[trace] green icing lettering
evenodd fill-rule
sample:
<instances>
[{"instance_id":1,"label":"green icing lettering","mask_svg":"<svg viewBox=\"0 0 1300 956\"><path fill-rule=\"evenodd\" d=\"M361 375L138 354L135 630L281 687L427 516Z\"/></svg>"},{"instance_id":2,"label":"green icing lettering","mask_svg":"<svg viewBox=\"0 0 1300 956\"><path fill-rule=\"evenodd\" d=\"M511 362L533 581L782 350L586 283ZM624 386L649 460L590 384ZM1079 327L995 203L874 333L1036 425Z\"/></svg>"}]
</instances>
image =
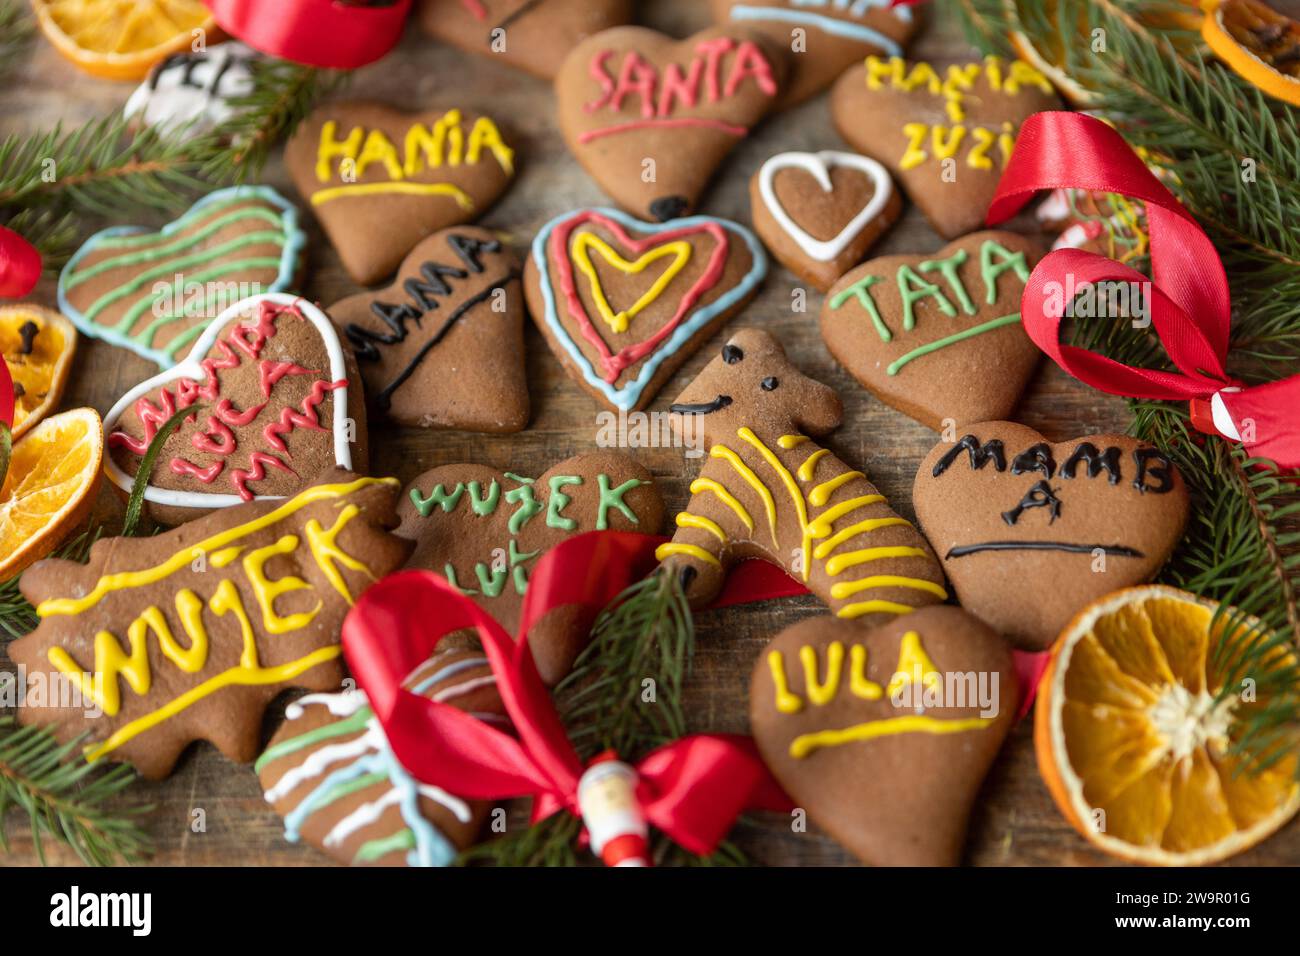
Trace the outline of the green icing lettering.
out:
<instances>
[{"instance_id":1,"label":"green icing lettering","mask_svg":"<svg viewBox=\"0 0 1300 956\"><path fill-rule=\"evenodd\" d=\"M480 562L475 564L475 572L483 595L487 597L499 597L509 575L509 569L503 568L489 570L487 566Z\"/></svg>"},{"instance_id":2,"label":"green icing lettering","mask_svg":"<svg viewBox=\"0 0 1300 956\"><path fill-rule=\"evenodd\" d=\"M449 512L455 508L464 491L464 485L458 483L450 494L446 492L443 485L437 485L428 497L423 497L417 489L411 488L410 498L422 517L430 517L435 507L441 507L444 512Z\"/></svg>"},{"instance_id":3,"label":"green icing lettering","mask_svg":"<svg viewBox=\"0 0 1300 956\"><path fill-rule=\"evenodd\" d=\"M508 545L510 566L513 570L513 580L515 591L520 597L526 593L528 583L527 569L522 566L527 562L537 557L541 552L540 550L524 553L518 551L515 541L511 540Z\"/></svg>"},{"instance_id":4,"label":"green icing lettering","mask_svg":"<svg viewBox=\"0 0 1300 956\"><path fill-rule=\"evenodd\" d=\"M919 264L919 268L924 271L938 270L958 300L963 310L969 315L976 315L977 307L971 299L961 279L959 270L967 261L969 257L967 250L959 250L946 259L928 260Z\"/></svg>"},{"instance_id":5,"label":"green icing lettering","mask_svg":"<svg viewBox=\"0 0 1300 956\"><path fill-rule=\"evenodd\" d=\"M1014 270L1022 285L1029 280L1030 273L1024 252L1012 253L994 240L986 240L981 247L981 275L987 291L986 303L990 305L996 304L998 300L997 280L1005 271ZM1001 261L994 262L995 253Z\"/></svg>"},{"instance_id":6,"label":"green icing lettering","mask_svg":"<svg viewBox=\"0 0 1300 956\"><path fill-rule=\"evenodd\" d=\"M856 298L860 304L867 312L882 341L887 343L892 340L892 333L884 322L869 290L871 286L881 281L880 276L868 275L831 298L830 306L834 310L838 310L851 298Z\"/></svg>"},{"instance_id":7,"label":"green icing lettering","mask_svg":"<svg viewBox=\"0 0 1300 956\"><path fill-rule=\"evenodd\" d=\"M563 509L572 501L572 497L559 490L563 487L573 485L582 485L583 479L578 476L554 476L549 481L550 494L546 511L546 525L551 528L570 532L576 529L578 523L573 519L562 516Z\"/></svg>"},{"instance_id":8,"label":"green icing lettering","mask_svg":"<svg viewBox=\"0 0 1300 956\"><path fill-rule=\"evenodd\" d=\"M500 497L500 484L492 479L487 497L482 497L482 487L480 482L473 481L468 484L468 488L472 510L478 516L489 516L496 510Z\"/></svg>"},{"instance_id":9,"label":"green icing lettering","mask_svg":"<svg viewBox=\"0 0 1300 956\"><path fill-rule=\"evenodd\" d=\"M532 479L523 479L506 472L506 477L516 481L524 482L517 488L505 493L504 498L506 502L513 505L518 503L518 507L509 519L508 526L509 532L513 535L517 534L531 518L543 510L543 506L537 502L532 485Z\"/></svg>"},{"instance_id":10,"label":"green icing lettering","mask_svg":"<svg viewBox=\"0 0 1300 956\"><path fill-rule=\"evenodd\" d=\"M953 317L957 314L956 309L944 295L938 286L928 282L909 266L903 265L898 270L896 277L903 306L903 324L905 330L910 331L915 328L915 319L914 308L917 301L929 297L934 299L939 309L947 316Z\"/></svg>"},{"instance_id":11,"label":"green icing lettering","mask_svg":"<svg viewBox=\"0 0 1300 956\"><path fill-rule=\"evenodd\" d=\"M639 524L637 517L622 498L627 492L648 482L633 478L614 488L610 488L610 478L604 474L598 474L599 500L596 530L608 530L608 513L611 508L615 508L634 524Z\"/></svg>"},{"instance_id":12,"label":"green icing lettering","mask_svg":"<svg viewBox=\"0 0 1300 956\"><path fill-rule=\"evenodd\" d=\"M462 594L469 595L477 594L478 592L472 589L468 589L461 586L458 581L454 567L450 563L446 563L444 570L444 576L451 585L459 590Z\"/></svg>"}]
</instances>

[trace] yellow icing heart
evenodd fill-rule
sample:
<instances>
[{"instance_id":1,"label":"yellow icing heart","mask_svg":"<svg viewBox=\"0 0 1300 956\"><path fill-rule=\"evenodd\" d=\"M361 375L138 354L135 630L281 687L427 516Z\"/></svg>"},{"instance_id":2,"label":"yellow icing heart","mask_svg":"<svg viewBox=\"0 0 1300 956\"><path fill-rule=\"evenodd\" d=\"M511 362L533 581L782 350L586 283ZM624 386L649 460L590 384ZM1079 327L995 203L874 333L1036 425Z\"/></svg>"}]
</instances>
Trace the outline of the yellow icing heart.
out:
<instances>
[{"instance_id":1,"label":"yellow icing heart","mask_svg":"<svg viewBox=\"0 0 1300 956\"><path fill-rule=\"evenodd\" d=\"M632 262L625 259L600 237L584 231L576 237L572 254L573 263L589 279L599 314L615 333L624 333L630 320L655 301L689 261L692 247L688 241L680 240L659 245ZM674 259L650 288L628 309L615 313L608 301L589 254L592 247L608 264L628 275L639 274L656 261L670 256Z\"/></svg>"}]
</instances>

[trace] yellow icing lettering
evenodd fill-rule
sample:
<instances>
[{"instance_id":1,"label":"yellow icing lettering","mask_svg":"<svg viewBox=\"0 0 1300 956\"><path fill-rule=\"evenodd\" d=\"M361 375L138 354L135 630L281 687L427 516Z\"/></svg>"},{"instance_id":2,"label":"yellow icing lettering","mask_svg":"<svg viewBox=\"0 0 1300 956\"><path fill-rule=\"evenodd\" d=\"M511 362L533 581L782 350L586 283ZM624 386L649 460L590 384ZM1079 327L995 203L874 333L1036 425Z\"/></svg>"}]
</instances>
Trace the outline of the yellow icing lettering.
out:
<instances>
[{"instance_id":1,"label":"yellow icing lettering","mask_svg":"<svg viewBox=\"0 0 1300 956\"><path fill-rule=\"evenodd\" d=\"M208 639L201 620L203 601L190 589L182 589L175 597L176 609L190 643L189 649L182 648L174 638L161 612L156 608L150 608L144 614L153 616L149 622L158 636L160 648L166 657L182 671L188 673L198 673L206 663L208 652Z\"/></svg>"},{"instance_id":2,"label":"yellow icing lettering","mask_svg":"<svg viewBox=\"0 0 1300 956\"><path fill-rule=\"evenodd\" d=\"M1034 86L1048 95L1054 95L1054 89L1044 74L1030 64L1020 60L1014 60L1010 64L1006 78L1002 86L1003 91L1008 95L1016 95L1024 85Z\"/></svg>"},{"instance_id":3,"label":"yellow icing lettering","mask_svg":"<svg viewBox=\"0 0 1300 956\"><path fill-rule=\"evenodd\" d=\"M431 127L418 123L412 125L407 131L404 142L404 161L403 172L408 179L419 174L427 163L428 168L436 169L443 165L447 130L443 122L438 122Z\"/></svg>"},{"instance_id":4,"label":"yellow icing lettering","mask_svg":"<svg viewBox=\"0 0 1300 956\"><path fill-rule=\"evenodd\" d=\"M931 141L935 155L940 159L946 159L954 157L957 153L967 131L961 124L948 129L948 137L945 141L943 135L944 127L938 126L933 127L931 133Z\"/></svg>"},{"instance_id":5,"label":"yellow icing lettering","mask_svg":"<svg viewBox=\"0 0 1300 956\"><path fill-rule=\"evenodd\" d=\"M297 535L283 535L277 542L252 551L243 560L242 564L262 613L263 626L270 634L280 634L299 629L308 625L322 607L322 602L318 601L315 608L310 611L293 613L283 618L274 611L274 602L280 595L310 588L308 583L293 575L287 575L275 580L268 578L264 565L274 557L291 553L297 548L299 541Z\"/></svg>"},{"instance_id":6,"label":"yellow icing lettering","mask_svg":"<svg viewBox=\"0 0 1300 956\"><path fill-rule=\"evenodd\" d=\"M259 656L253 628L236 587L230 580L222 580L209 602L209 606L213 612L222 617L229 613L233 615L240 628L241 638L241 652L240 667L251 671L259 667Z\"/></svg>"},{"instance_id":7,"label":"yellow icing lettering","mask_svg":"<svg viewBox=\"0 0 1300 956\"><path fill-rule=\"evenodd\" d=\"M867 678L866 674L867 656L867 651L864 645L854 645L850 652L850 692L858 698L868 700L879 700L883 695L883 690L879 684Z\"/></svg>"},{"instance_id":8,"label":"yellow icing lettering","mask_svg":"<svg viewBox=\"0 0 1300 956\"><path fill-rule=\"evenodd\" d=\"M1013 128L1009 122L1004 122L1002 132L998 138L998 144L1004 168L1010 160L1014 147L1016 138Z\"/></svg>"},{"instance_id":9,"label":"yellow icing lettering","mask_svg":"<svg viewBox=\"0 0 1300 956\"><path fill-rule=\"evenodd\" d=\"M769 652L767 658L775 689L775 699L774 706L780 713L791 714L799 712L804 707L801 699L790 691L784 665L783 657L779 651L774 650Z\"/></svg>"},{"instance_id":10,"label":"yellow icing lettering","mask_svg":"<svg viewBox=\"0 0 1300 956\"><path fill-rule=\"evenodd\" d=\"M329 182L333 175L333 160L337 158L355 160L361 147L365 132L361 127L352 128L345 140L337 140L335 136L338 126L337 121L329 120L323 124L317 153L316 174L321 183Z\"/></svg>"},{"instance_id":11,"label":"yellow icing lettering","mask_svg":"<svg viewBox=\"0 0 1300 956\"><path fill-rule=\"evenodd\" d=\"M898 57L892 57L888 60L883 60L873 55L866 58L865 62L866 84L869 90L878 90L883 88L882 80L888 79L892 87L898 88L902 83L905 66L905 61Z\"/></svg>"},{"instance_id":12,"label":"yellow icing lettering","mask_svg":"<svg viewBox=\"0 0 1300 956\"><path fill-rule=\"evenodd\" d=\"M994 168L993 162L987 154L996 141L993 131L983 127L974 127L973 134L975 143L967 157L967 164L973 168L983 170L990 170Z\"/></svg>"},{"instance_id":13,"label":"yellow icing lettering","mask_svg":"<svg viewBox=\"0 0 1300 956\"><path fill-rule=\"evenodd\" d=\"M94 672L90 675L61 647L50 648L46 656L52 665L76 684L84 697L94 700L107 716L115 716L120 710L119 676L123 677L136 695L143 696L150 690L151 681L146 638L147 626L142 619L138 619L127 628L131 651L128 655L114 636L108 631L99 631L94 638Z\"/></svg>"},{"instance_id":14,"label":"yellow icing lettering","mask_svg":"<svg viewBox=\"0 0 1300 956\"><path fill-rule=\"evenodd\" d=\"M818 654L813 646L805 646L800 649L800 657L805 679L805 688L808 698L814 705L823 706L833 700L838 690L844 655L844 648L842 642L834 641L827 648L827 670L825 682L819 680Z\"/></svg>"},{"instance_id":15,"label":"yellow icing lettering","mask_svg":"<svg viewBox=\"0 0 1300 956\"><path fill-rule=\"evenodd\" d=\"M401 179L403 174L395 146L381 130L373 129L367 134L363 147L356 160L355 174L358 178L363 176L367 167L373 163L378 162L382 164L390 179Z\"/></svg>"},{"instance_id":16,"label":"yellow icing lettering","mask_svg":"<svg viewBox=\"0 0 1300 956\"><path fill-rule=\"evenodd\" d=\"M361 512L356 505L350 504L341 510L337 519L327 532L316 519L310 519L306 524L304 530L308 547L316 563L339 595L349 604L353 604L353 597L335 563L341 564L350 570L362 573L373 581L375 576L366 565L344 552L337 541L340 532Z\"/></svg>"},{"instance_id":17,"label":"yellow icing lettering","mask_svg":"<svg viewBox=\"0 0 1300 956\"><path fill-rule=\"evenodd\" d=\"M910 71L901 81L895 80L893 85L905 91L910 92L923 84L932 95L939 95L942 91L942 84L940 78L934 69L927 61L916 61Z\"/></svg>"},{"instance_id":18,"label":"yellow icing lettering","mask_svg":"<svg viewBox=\"0 0 1300 956\"><path fill-rule=\"evenodd\" d=\"M886 691L892 698L899 694L908 683L918 683L929 690L935 690L942 686L942 676L923 648L918 631L907 631L901 640L899 659L895 672L887 686Z\"/></svg>"},{"instance_id":19,"label":"yellow icing lettering","mask_svg":"<svg viewBox=\"0 0 1300 956\"><path fill-rule=\"evenodd\" d=\"M928 154L923 147L930 129L925 123L906 123L903 128L903 133L910 140L900 160L900 168L905 171L918 167L928 160Z\"/></svg>"},{"instance_id":20,"label":"yellow icing lettering","mask_svg":"<svg viewBox=\"0 0 1300 956\"><path fill-rule=\"evenodd\" d=\"M513 150L506 146L495 123L487 117L480 117L472 128L466 152L466 161L471 164L478 164L481 153L485 147L490 151L507 174L513 174Z\"/></svg>"}]
</instances>

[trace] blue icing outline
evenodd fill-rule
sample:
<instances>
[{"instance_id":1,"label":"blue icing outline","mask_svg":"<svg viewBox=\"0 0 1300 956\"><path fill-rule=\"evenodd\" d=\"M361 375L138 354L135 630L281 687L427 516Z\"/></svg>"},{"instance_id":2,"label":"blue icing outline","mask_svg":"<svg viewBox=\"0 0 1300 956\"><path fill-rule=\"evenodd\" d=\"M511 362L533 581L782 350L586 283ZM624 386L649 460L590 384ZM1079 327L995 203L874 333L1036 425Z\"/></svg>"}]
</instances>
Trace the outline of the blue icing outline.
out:
<instances>
[{"instance_id":1,"label":"blue icing outline","mask_svg":"<svg viewBox=\"0 0 1300 956\"><path fill-rule=\"evenodd\" d=\"M702 328L750 294L767 274L767 253L752 232L738 223L717 217L699 216L675 219L662 223L646 223L618 210L605 207L591 207L571 211L555 217L544 226L533 241L533 256L544 301L544 319L549 330L580 371L585 382L595 388L615 407L628 411L635 407L648 384L664 361L681 348ZM713 302L688 314L665 342L661 343L643 364L637 377L620 388L615 387L596 374L592 365L559 320L546 247L554 230L559 224L585 213L594 213L610 218L632 233L655 234L707 223L717 224L741 238L748 246L752 259L752 268L733 288Z\"/></svg>"},{"instance_id":2,"label":"blue icing outline","mask_svg":"<svg viewBox=\"0 0 1300 956\"><path fill-rule=\"evenodd\" d=\"M237 186L218 190L208 194L192 205L185 213L158 229L133 225L109 227L90 236L67 263L59 275L57 298L60 310L84 334L127 349L167 370L183 360L185 356L174 357L160 349L149 348L110 327L89 320L68 301L66 281L83 258L94 252L100 243L109 239L151 233L168 236L186 227L191 219L210 205L230 199L261 199L276 207L282 215L284 236L279 275L269 287L261 290L259 294L289 292L300 256L306 244L306 235L300 226L297 207L275 190L267 186Z\"/></svg>"},{"instance_id":3,"label":"blue icing outline","mask_svg":"<svg viewBox=\"0 0 1300 956\"><path fill-rule=\"evenodd\" d=\"M731 8L729 16L732 20L742 22L779 22L813 27L821 31L878 47L891 56L902 57L903 49L899 43L881 32L862 24L856 24L821 14L799 10L738 5ZM901 7L896 9L906 10L909 8Z\"/></svg>"}]
</instances>

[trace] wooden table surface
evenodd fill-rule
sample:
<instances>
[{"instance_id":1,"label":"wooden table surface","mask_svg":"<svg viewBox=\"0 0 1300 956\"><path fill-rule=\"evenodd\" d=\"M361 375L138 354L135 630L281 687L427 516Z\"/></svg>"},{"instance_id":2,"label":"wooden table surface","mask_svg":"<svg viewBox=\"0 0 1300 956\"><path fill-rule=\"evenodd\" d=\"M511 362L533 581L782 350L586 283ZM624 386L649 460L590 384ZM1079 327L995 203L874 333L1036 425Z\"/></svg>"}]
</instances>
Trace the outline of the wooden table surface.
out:
<instances>
[{"instance_id":1,"label":"wooden table surface","mask_svg":"<svg viewBox=\"0 0 1300 956\"><path fill-rule=\"evenodd\" d=\"M502 65L433 44L413 29L390 57L358 72L345 95L371 97L410 111L455 106L484 110L500 120L518 151L521 169L517 182L483 220L522 249L545 221L562 211L605 201L568 153L556 126L550 86ZM156 804L148 822L159 864L318 865L329 861L314 849L284 841L281 819L264 803L256 776L202 743L193 746L167 781L132 787L131 797ZM933 433L875 400L833 363L816 329L821 295L810 290L805 312L793 311L794 276L775 266L759 298L693 357L660 394L653 407L662 409L714 354L731 330L754 324L775 333L803 371L841 391L846 422L828 443L842 458L867 472L903 515L913 517L908 494L917 464L937 440ZM599 407L566 376L534 327L528 323L528 375L534 416L528 430L513 437L391 428L372 429L373 471L406 480L435 465L469 460L532 473L595 445ZM1037 772L1028 720L1014 729L983 789L972 819L965 860L976 865L1094 865L1109 862L1071 829L1053 804ZM806 596L699 615L696 656L685 702L691 730L746 732L748 674L756 655L775 633L806 616L825 613L818 600ZM58 119L71 126L122 105L132 86L92 80L68 65L44 41L35 41L27 64L0 89L0 135L46 128ZM724 164L700 211L749 223L748 178L773 152L845 147L833 130L825 96L768 120ZM1016 417L1054 440L1126 427L1123 404L1077 384L1052 367L1042 368ZM128 352L83 337L64 406L92 405L103 414L123 391L153 372L153 367ZM854 859L815 829L793 834L787 819L771 817L738 827L734 840L757 863L772 865L843 865ZM357 291L310 215L306 216L310 237L306 295L326 305ZM657 0L641 3L641 22L680 37L707 26L706 4L693 0ZM675 514L698 467L671 448L633 452L653 471ZM944 244L913 208L874 253L930 253ZM941 63L970 56L956 24L932 21L912 48L913 55ZM1300 824L1294 822L1279 835L1233 861L1239 864L1293 864L1300 860ZM30 835L18 813L5 824L12 849L0 865L35 862ZM277 156L266 169L263 180L296 199ZM76 862L74 855L47 840L50 862ZM45 279L32 299L54 306L54 285ZM283 712L278 706L269 710L264 733L269 739ZM198 832L190 825L200 808L207 827ZM118 507L105 491L100 509ZM0 667L13 667L1 647ZM86 234L103 224L87 221Z\"/></svg>"}]
</instances>

